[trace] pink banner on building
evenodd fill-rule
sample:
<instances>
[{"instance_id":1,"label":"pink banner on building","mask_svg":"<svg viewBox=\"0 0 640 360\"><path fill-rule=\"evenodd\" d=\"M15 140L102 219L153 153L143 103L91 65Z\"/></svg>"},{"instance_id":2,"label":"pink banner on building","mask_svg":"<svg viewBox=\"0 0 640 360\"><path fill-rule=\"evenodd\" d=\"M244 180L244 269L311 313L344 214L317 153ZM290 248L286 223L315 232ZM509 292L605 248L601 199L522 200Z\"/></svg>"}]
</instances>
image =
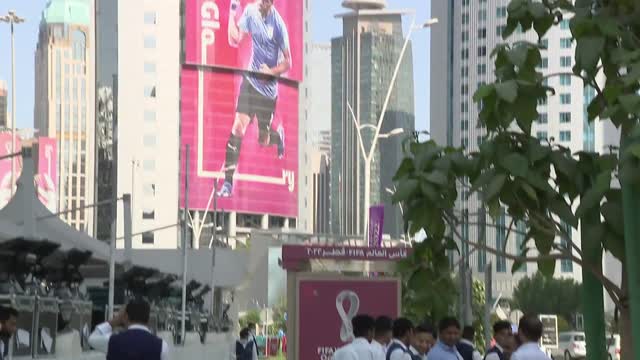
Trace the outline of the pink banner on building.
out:
<instances>
[{"instance_id":1,"label":"pink banner on building","mask_svg":"<svg viewBox=\"0 0 640 360\"><path fill-rule=\"evenodd\" d=\"M254 102L256 90L249 83L244 73L223 71L201 71L184 67L182 71L181 102L181 141L183 154L186 145L190 144L189 169L189 208L196 210L213 209L213 191L215 180L219 191L226 182L233 187L231 192L217 199L218 210L260 214L265 213L288 217L298 217L298 90L296 86L281 82L277 86L277 97L272 101L276 104L264 114L254 114L263 108ZM240 144L229 142L238 112L247 112L249 121ZM278 131L284 138L284 150L281 155L277 146L260 140L261 128L263 133ZM232 181L227 179L226 163L230 148L237 152ZM180 204L184 209L184 161L182 162L180 179L181 193ZM239 98L251 92L251 100L243 104L248 108L241 108Z\"/></svg>"},{"instance_id":2,"label":"pink banner on building","mask_svg":"<svg viewBox=\"0 0 640 360\"><path fill-rule=\"evenodd\" d=\"M38 197L43 204L52 212L57 212L57 199L58 179L57 168L58 170L57 146L57 142L55 138L39 137L37 143L36 172L35 181Z\"/></svg>"},{"instance_id":3,"label":"pink banner on building","mask_svg":"<svg viewBox=\"0 0 640 360\"><path fill-rule=\"evenodd\" d=\"M0 156L4 159L0 159L0 209L7 205L15 192L17 182L22 170L22 157L20 155L13 157L13 163L15 175L13 177L13 183L11 174L12 162L12 158L7 156L13 153L12 150L11 132L0 132ZM15 153L20 153L22 148L22 142L20 137L17 134L14 145L15 149Z\"/></svg>"},{"instance_id":4,"label":"pink banner on building","mask_svg":"<svg viewBox=\"0 0 640 360\"><path fill-rule=\"evenodd\" d=\"M186 29L185 39L186 63L217 66L245 70L258 71L262 62L271 67L275 66L272 62L280 62L287 56L292 67L281 76L297 81L302 81L303 31L303 0L273 0L273 5L269 6L270 1L254 0L187 0L185 5ZM262 57L253 62L254 42L261 44L260 49L276 46L281 50L279 55Z\"/></svg>"},{"instance_id":5,"label":"pink banner on building","mask_svg":"<svg viewBox=\"0 0 640 360\"><path fill-rule=\"evenodd\" d=\"M335 350L354 339L350 323L352 318L358 314L367 314L374 317L385 315L395 319L399 316L400 308L400 283L398 279L377 278L377 279L331 280L300 280L298 286L298 301L299 307L297 325L299 331L296 335L298 339L298 353L295 359L314 360L320 360L331 359Z\"/></svg>"}]
</instances>

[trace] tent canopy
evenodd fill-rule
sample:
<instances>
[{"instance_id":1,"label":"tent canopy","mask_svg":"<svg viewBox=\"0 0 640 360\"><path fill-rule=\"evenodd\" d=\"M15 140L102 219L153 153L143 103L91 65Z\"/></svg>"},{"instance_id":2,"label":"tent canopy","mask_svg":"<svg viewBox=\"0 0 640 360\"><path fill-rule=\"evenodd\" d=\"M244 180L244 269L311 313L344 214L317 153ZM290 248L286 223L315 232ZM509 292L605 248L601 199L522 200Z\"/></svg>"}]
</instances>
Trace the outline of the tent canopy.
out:
<instances>
[{"instance_id":1,"label":"tent canopy","mask_svg":"<svg viewBox=\"0 0 640 360\"><path fill-rule=\"evenodd\" d=\"M12 238L45 239L60 244L60 250L68 250L73 248L91 251L94 258L105 261L109 259L110 249L108 244L93 238L82 232L78 231L65 223L60 218L49 211L38 199L34 183L35 168L30 149L23 149L23 166L22 173L18 180L16 193L6 206L0 212L0 228L0 240L6 240Z\"/></svg>"}]
</instances>

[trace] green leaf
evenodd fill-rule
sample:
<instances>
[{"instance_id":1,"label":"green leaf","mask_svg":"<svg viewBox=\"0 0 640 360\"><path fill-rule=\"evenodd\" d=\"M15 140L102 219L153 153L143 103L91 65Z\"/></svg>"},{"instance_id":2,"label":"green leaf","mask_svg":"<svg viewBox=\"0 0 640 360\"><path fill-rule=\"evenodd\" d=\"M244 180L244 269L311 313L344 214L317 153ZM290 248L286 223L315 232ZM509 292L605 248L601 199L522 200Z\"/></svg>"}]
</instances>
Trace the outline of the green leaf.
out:
<instances>
[{"instance_id":1,"label":"green leaf","mask_svg":"<svg viewBox=\"0 0 640 360\"><path fill-rule=\"evenodd\" d=\"M591 102L587 107L588 117L590 121L594 120L596 118L606 109L607 105L605 101L604 100L602 95L598 94Z\"/></svg>"},{"instance_id":2,"label":"green leaf","mask_svg":"<svg viewBox=\"0 0 640 360\"><path fill-rule=\"evenodd\" d=\"M530 185L526 183L522 183L521 186L522 188L529 197L529 198L537 203L538 202L538 198L535 191Z\"/></svg>"},{"instance_id":3,"label":"green leaf","mask_svg":"<svg viewBox=\"0 0 640 360\"><path fill-rule=\"evenodd\" d=\"M582 248L585 252L588 249L595 249L600 247L602 241L605 233L605 225L599 222L594 224L592 223L584 223L582 231L581 242Z\"/></svg>"},{"instance_id":4,"label":"green leaf","mask_svg":"<svg viewBox=\"0 0 640 360\"><path fill-rule=\"evenodd\" d=\"M631 65L631 71L624 76L623 79L623 83L625 86L629 86L637 83L640 79L640 63L638 62L637 62Z\"/></svg>"},{"instance_id":5,"label":"green leaf","mask_svg":"<svg viewBox=\"0 0 640 360\"><path fill-rule=\"evenodd\" d=\"M553 277L553 276L555 272L556 260L552 259L547 259L543 260L539 260L538 263L538 271L546 277Z\"/></svg>"},{"instance_id":6,"label":"green leaf","mask_svg":"<svg viewBox=\"0 0 640 360\"><path fill-rule=\"evenodd\" d=\"M531 228L530 233L533 238L535 242L536 248L540 254L546 255L550 253L551 249L552 249L555 238L554 234L548 233L547 234L547 230L543 229Z\"/></svg>"},{"instance_id":7,"label":"green leaf","mask_svg":"<svg viewBox=\"0 0 640 360\"><path fill-rule=\"evenodd\" d=\"M424 181L420 183L420 188L423 194L430 200L435 203L439 200L439 194L435 187L429 183L425 181Z\"/></svg>"},{"instance_id":8,"label":"green leaf","mask_svg":"<svg viewBox=\"0 0 640 360\"><path fill-rule=\"evenodd\" d=\"M415 191L419 188L419 182L414 179L409 179L402 182L401 181L397 189L397 190L392 197L393 203L397 203L405 201L409 199L413 196Z\"/></svg>"},{"instance_id":9,"label":"green leaf","mask_svg":"<svg viewBox=\"0 0 640 360\"><path fill-rule=\"evenodd\" d=\"M534 28L540 39L541 38L542 38L553 25L554 20L554 16L548 13L547 12L547 16L542 17L534 21Z\"/></svg>"},{"instance_id":10,"label":"green leaf","mask_svg":"<svg viewBox=\"0 0 640 360\"><path fill-rule=\"evenodd\" d=\"M570 206L566 202L564 199L559 198L555 198L549 202L549 209L563 221L568 224L577 229L578 224L578 220L572 211Z\"/></svg>"},{"instance_id":11,"label":"green leaf","mask_svg":"<svg viewBox=\"0 0 640 360\"><path fill-rule=\"evenodd\" d=\"M603 247L608 251L616 258L619 260L624 260L625 256L625 248L624 237L619 236L611 231L605 233L603 240Z\"/></svg>"},{"instance_id":12,"label":"green leaf","mask_svg":"<svg viewBox=\"0 0 640 360\"><path fill-rule=\"evenodd\" d=\"M506 174L499 174L494 177L483 192L484 196L484 200L487 202L491 201L496 195L498 195L504 185L507 177Z\"/></svg>"},{"instance_id":13,"label":"green leaf","mask_svg":"<svg viewBox=\"0 0 640 360\"><path fill-rule=\"evenodd\" d=\"M527 59L528 51L528 47L521 44L516 46L507 52L507 56L510 62L514 65L521 67L523 66Z\"/></svg>"},{"instance_id":14,"label":"green leaf","mask_svg":"<svg viewBox=\"0 0 640 360\"><path fill-rule=\"evenodd\" d=\"M576 211L576 216L581 219L588 211L599 205L605 193L609 190L610 186L611 178L611 173L607 172L598 175L592 187L588 189L580 199L580 204Z\"/></svg>"},{"instance_id":15,"label":"green leaf","mask_svg":"<svg viewBox=\"0 0 640 360\"><path fill-rule=\"evenodd\" d=\"M620 30L617 21L609 17L604 17L602 16L598 18L597 24L600 29L602 33L608 37L617 39L620 34Z\"/></svg>"},{"instance_id":16,"label":"green leaf","mask_svg":"<svg viewBox=\"0 0 640 360\"><path fill-rule=\"evenodd\" d=\"M633 114L639 111L640 109L640 95L634 94L627 94L619 97L618 99L624 110L628 113Z\"/></svg>"},{"instance_id":17,"label":"green leaf","mask_svg":"<svg viewBox=\"0 0 640 360\"><path fill-rule=\"evenodd\" d=\"M439 171L435 171L426 175L425 178L428 181L438 185L443 185L441 186L447 185L448 181L447 176L441 172Z\"/></svg>"},{"instance_id":18,"label":"green leaf","mask_svg":"<svg viewBox=\"0 0 640 360\"><path fill-rule=\"evenodd\" d=\"M470 193L476 192L478 189L484 186L490 182L492 180L496 173L495 169L490 169L486 170L475 179L472 184L472 188L470 189Z\"/></svg>"},{"instance_id":19,"label":"green leaf","mask_svg":"<svg viewBox=\"0 0 640 360\"><path fill-rule=\"evenodd\" d=\"M623 221L624 217L621 203L617 203L610 201L608 201L601 205L601 212L606 222L616 234L620 236L624 236L624 223Z\"/></svg>"},{"instance_id":20,"label":"green leaf","mask_svg":"<svg viewBox=\"0 0 640 360\"><path fill-rule=\"evenodd\" d=\"M408 286L411 288L418 289L424 286L429 282L429 277L427 272L423 269L419 269L413 273L410 278L408 282Z\"/></svg>"},{"instance_id":21,"label":"green leaf","mask_svg":"<svg viewBox=\"0 0 640 360\"><path fill-rule=\"evenodd\" d=\"M446 238L445 236L445 243L444 245L445 249L450 250L455 250L459 255L460 253L460 251L458 245L455 240L451 237L447 236Z\"/></svg>"},{"instance_id":22,"label":"green leaf","mask_svg":"<svg viewBox=\"0 0 640 360\"><path fill-rule=\"evenodd\" d=\"M505 82L495 84L495 89L498 97L508 102L508 103L512 103L516 100L518 93L518 86L515 80L510 80Z\"/></svg>"},{"instance_id":23,"label":"green leaf","mask_svg":"<svg viewBox=\"0 0 640 360\"><path fill-rule=\"evenodd\" d=\"M512 153L500 159L500 164L509 171L509 173L515 176L521 177L525 177L527 173L528 169L528 162L527 158L522 155L518 153Z\"/></svg>"},{"instance_id":24,"label":"green leaf","mask_svg":"<svg viewBox=\"0 0 640 360\"><path fill-rule=\"evenodd\" d=\"M474 93L473 98L473 102L477 102L493 93L495 90L495 86L492 84L485 84L478 88L476 92Z\"/></svg>"},{"instance_id":25,"label":"green leaf","mask_svg":"<svg viewBox=\"0 0 640 360\"><path fill-rule=\"evenodd\" d=\"M590 74L593 74L598 64L602 52L604 48L605 40L603 37L588 36L588 37L579 38L577 41L576 52L576 64L586 71Z\"/></svg>"},{"instance_id":26,"label":"green leaf","mask_svg":"<svg viewBox=\"0 0 640 360\"><path fill-rule=\"evenodd\" d=\"M511 271L514 273L520 270L525 264L525 262L520 260L515 260L513 263ZM523 248L525 249L521 249L519 256L519 257L524 258L526 258L529 250L529 248Z\"/></svg>"},{"instance_id":27,"label":"green leaf","mask_svg":"<svg viewBox=\"0 0 640 360\"><path fill-rule=\"evenodd\" d=\"M531 2L533 3L529 3L528 9L529 11L535 19L541 18L550 15L545 6L541 3L535 2Z\"/></svg>"},{"instance_id":28,"label":"green leaf","mask_svg":"<svg viewBox=\"0 0 640 360\"><path fill-rule=\"evenodd\" d=\"M627 147L625 151L633 155L637 158L640 159L640 143L636 143Z\"/></svg>"}]
</instances>

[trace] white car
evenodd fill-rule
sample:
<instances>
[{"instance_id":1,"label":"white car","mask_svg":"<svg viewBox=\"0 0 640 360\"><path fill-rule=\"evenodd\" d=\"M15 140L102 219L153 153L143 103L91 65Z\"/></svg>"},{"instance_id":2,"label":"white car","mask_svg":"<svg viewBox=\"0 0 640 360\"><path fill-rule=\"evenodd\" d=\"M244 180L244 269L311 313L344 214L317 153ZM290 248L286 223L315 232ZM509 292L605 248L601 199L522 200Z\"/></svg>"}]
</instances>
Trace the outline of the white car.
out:
<instances>
[{"instance_id":1,"label":"white car","mask_svg":"<svg viewBox=\"0 0 640 360\"><path fill-rule=\"evenodd\" d=\"M561 360L584 359L586 356L586 340L584 332L561 332L558 337L558 349L551 350L553 360ZM614 358L613 360L618 360Z\"/></svg>"},{"instance_id":2,"label":"white car","mask_svg":"<svg viewBox=\"0 0 640 360\"><path fill-rule=\"evenodd\" d=\"M606 340L607 342L608 352L609 356L609 360L620 360L621 343L619 335L609 335Z\"/></svg>"}]
</instances>

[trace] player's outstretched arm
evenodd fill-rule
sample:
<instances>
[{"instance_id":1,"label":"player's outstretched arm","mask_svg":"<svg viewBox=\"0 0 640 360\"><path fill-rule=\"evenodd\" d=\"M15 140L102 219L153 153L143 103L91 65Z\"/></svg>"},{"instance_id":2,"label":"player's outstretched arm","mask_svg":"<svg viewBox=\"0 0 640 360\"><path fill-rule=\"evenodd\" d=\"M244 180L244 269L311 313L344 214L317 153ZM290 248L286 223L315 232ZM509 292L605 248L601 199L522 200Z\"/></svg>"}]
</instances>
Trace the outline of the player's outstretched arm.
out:
<instances>
[{"instance_id":1,"label":"player's outstretched arm","mask_svg":"<svg viewBox=\"0 0 640 360\"><path fill-rule=\"evenodd\" d=\"M238 47L244 35L244 33L240 28L236 19L236 14L240 6L239 0L230 0L230 9L228 25L228 41L230 46L234 47Z\"/></svg>"}]
</instances>

